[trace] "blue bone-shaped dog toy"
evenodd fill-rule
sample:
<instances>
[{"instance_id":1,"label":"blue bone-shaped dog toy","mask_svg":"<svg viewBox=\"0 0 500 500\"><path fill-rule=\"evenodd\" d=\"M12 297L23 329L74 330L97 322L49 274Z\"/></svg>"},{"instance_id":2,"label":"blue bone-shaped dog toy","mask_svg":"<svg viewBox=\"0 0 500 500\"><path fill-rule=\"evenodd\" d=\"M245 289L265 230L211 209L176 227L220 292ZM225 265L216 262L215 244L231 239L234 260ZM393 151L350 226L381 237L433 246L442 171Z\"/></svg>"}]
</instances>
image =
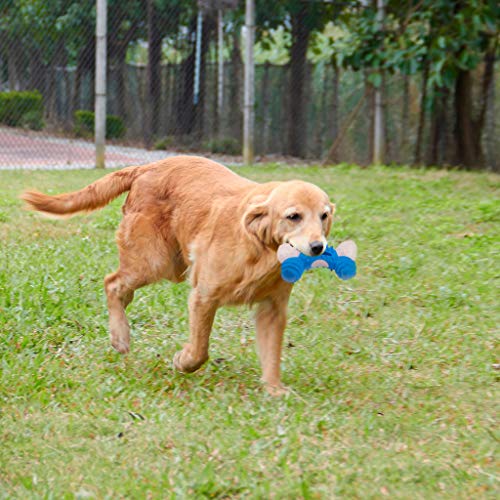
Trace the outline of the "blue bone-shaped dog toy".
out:
<instances>
[{"instance_id":1,"label":"blue bone-shaped dog toy","mask_svg":"<svg viewBox=\"0 0 500 500\"><path fill-rule=\"evenodd\" d=\"M279 247L277 253L278 259L281 263L281 275L284 280L291 283L298 281L306 270L313 268L326 267L335 272L340 279L346 280L352 278L356 275L356 264L355 262L357 251L356 245L351 239L340 244L336 250L332 247L328 246L324 253L318 256L313 257L304 255L292 246L288 244L284 244Z\"/></svg>"}]
</instances>

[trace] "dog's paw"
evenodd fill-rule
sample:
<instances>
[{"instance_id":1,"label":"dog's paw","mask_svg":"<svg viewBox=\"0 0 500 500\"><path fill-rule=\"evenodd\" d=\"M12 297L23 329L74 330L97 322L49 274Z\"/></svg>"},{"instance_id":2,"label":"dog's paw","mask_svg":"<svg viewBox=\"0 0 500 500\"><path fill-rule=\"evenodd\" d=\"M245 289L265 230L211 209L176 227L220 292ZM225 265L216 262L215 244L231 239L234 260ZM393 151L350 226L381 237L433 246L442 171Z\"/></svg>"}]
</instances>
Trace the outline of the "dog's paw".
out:
<instances>
[{"instance_id":1,"label":"dog's paw","mask_svg":"<svg viewBox=\"0 0 500 500\"><path fill-rule=\"evenodd\" d=\"M119 339L111 339L111 343L113 348L117 351L122 354L126 354L129 352L130 348L129 342Z\"/></svg>"},{"instance_id":2,"label":"dog's paw","mask_svg":"<svg viewBox=\"0 0 500 500\"><path fill-rule=\"evenodd\" d=\"M274 384L264 383L264 387L266 391L270 396L275 397L281 397L286 396L289 394L289 390L284 386L281 384Z\"/></svg>"},{"instance_id":3,"label":"dog's paw","mask_svg":"<svg viewBox=\"0 0 500 500\"><path fill-rule=\"evenodd\" d=\"M182 373L191 373L196 371L207 361L208 357L204 357L200 359L195 359L189 352L189 348L185 347L182 351L178 351L174 356L173 360L173 364L176 370Z\"/></svg>"}]
</instances>

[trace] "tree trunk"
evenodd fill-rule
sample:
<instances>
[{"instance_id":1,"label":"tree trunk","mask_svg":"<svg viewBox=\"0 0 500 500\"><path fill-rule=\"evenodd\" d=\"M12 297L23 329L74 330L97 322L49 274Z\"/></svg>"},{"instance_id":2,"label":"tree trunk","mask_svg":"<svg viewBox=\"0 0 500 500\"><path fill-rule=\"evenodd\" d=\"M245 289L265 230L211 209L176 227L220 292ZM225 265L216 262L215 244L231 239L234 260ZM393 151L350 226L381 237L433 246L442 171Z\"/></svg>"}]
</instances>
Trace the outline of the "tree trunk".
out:
<instances>
[{"instance_id":1,"label":"tree trunk","mask_svg":"<svg viewBox=\"0 0 500 500\"><path fill-rule=\"evenodd\" d=\"M329 84L328 71L329 67L323 63L322 63L317 66L315 74L312 79L322 81L321 90L319 93L319 108L314 110L313 121L315 125L313 129L312 139L313 139L312 149L314 157L321 157L323 154L323 140L327 134L329 135L331 128L328 123L328 117L332 110L329 107L327 103Z\"/></svg>"},{"instance_id":2,"label":"tree trunk","mask_svg":"<svg viewBox=\"0 0 500 500\"><path fill-rule=\"evenodd\" d=\"M270 93L271 89L269 73L270 69L270 64L266 62L263 69L263 74L261 82L262 113L262 126L259 128L260 132L259 134L260 138L259 142L260 148L260 154L267 154L270 148L271 122L271 115L270 111L271 99Z\"/></svg>"},{"instance_id":3,"label":"tree trunk","mask_svg":"<svg viewBox=\"0 0 500 500\"><path fill-rule=\"evenodd\" d=\"M422 162L422 152L423 138L425 127L427 92L428 75L429 69L429 64L427 60L424 63L422 78L422 88L420 106L419 121L417 133L417 137L415 151L415 156L414 163L419 166Z\"/></svg>"},{"instance_id":4,"label":"tree trunk","mask_svg":"<svg viewBox=\"0 0 500 500\"><path fill-rule=\"evenodd\" d=\"M240 141L242 133L242 104L241 99L242 77L242 70L243 66L242 61L239 34L235 32L233 34L233 44L231 54L231 76L229 93L230 91L229 100L230 98L229 116L230 130L232 131L233 137Z\"/></svg>"},{"instance_id":5,"label":"tree trunk","mask_svg":"<svg viewBox=\"0 0 500 500\"><path fill-rule=\"evenodd\" d=\"M115 65L116 70L115 74L116 82L116 107L118 116L119 116L125 120L127 119L126 112L125 98L126 88L125 84L126 78L126 58L127 46L122 46L117 52L115 61Z\"/></svg>"},{"instance_id":6,"label":"tree trunk","mask_svg":"<svg viewBox=\"0 0 500 500\"><path fill-rule=\"evenodd\" d=\"M17 91L22 90L21 75L21 69L22 63L21 59L23 54L23 52L19 41L10 40L8 47L8 71L9 91Z\"/></svg>"},{"instance_id":7,"label":"tree trunk","mask_svg":"<svg viewBox=\"0 0 500 500\"><path fill-rule=\"evenodd\" d=\"M194 68L195 54L193 49L188 57L181 63L181 67L180 69L182 86L177 104L178 130L178 133L183 136L191 134L194 124L195 117L194 112L193 96L194 86Z\"/></svg>"},{"instance_id":8,"label":"tree trunk","mask_svg":"<svg viewBox=\"0 0 500 500\"><path fill-rule=\"evenodd\" d=\"M71 106L73 101L72 96L72 92L73 88L71 84L70 71L69 73L67 57L65 59L63 70L63 74L65 90L64 111L63 109L64 117L64 128L66 132L70 132L72 127L72 111Z\"/></svg>"},{"instance_id":9,"label":"tree trunk","mask_svg":"<svg viewBox=\"0 0 500 500\"><path fill-rule=\"evenodd\" d=\"M499 139L496 135L496 112L495 108L496 102L495 95L496 91L495 78L495 73L493 70L492 75L492 79L489 91L487 104L488 112L486 126L487 127L486 134L486 144L488 165L493 171L497 172L500 165L497 159L496 144Z\"/></svg>"},{"instance_id":10,"label":"tree trunk","mask_svg":"<svg viewBox=\"0 0 500 500\"><path fill-rule=\"evenodd\" d=\"M208 50L208 46L210 31L214 28L215 24L211 18L207 17L203 21L201 44L200 79L200 86L199 90L198 103L194 105L194 85L195 69L196 47L195 43L191 43L191 50L188 57L181 63L180 72L182 87L177 101L178 133L184 137L196 133L195 140L199 141L203 130L203 111L205 99L205 89L206 83L205 79L206 69L206 54ZM189 39L193 40L193 34L196 33L196 17L194 17L190 24L190 34Z\"/></svg>"},{"instance_id":11,"label":"tree trunk","mask_svg":"<svg viewBox=\"0 0 500 500\"><path fill-rule=\"evenodd\" d=\"M80 56L78 56L77 61L75 72L73 100L72 106L73 116L75 111L81 109L81 83L82 79L83 67Z\"/></svg>"},{"instance_id":12,"label":"tree trunk","mask_svg":"<svg viewBox=\"0 0 500 500\"><path fill-rule=\"evenodd\" d=\"M474 117L474 110L472 93L473 79L471 71L460 71L457 76L455 88L455 113L456 117L455 136L457 162L468 168L479 168L485 165L485 159L481 141L487 112L488 96L494 76L495 57L498 39L490 44L485 54L484 67L480 97L480 105L477 118Z\"/></svg>"},{"instance_id":13,"label":"tree trunk","mask_svg":"<svg viewBox=\"0 0 500 500\"><path fill-rule=\"evenodd\" d=\"M56 94L57 90L57 74L56 70L58 66L64 66L65 58L65 50L64 39L60 39L56 42L57 44L52 59L49 64L48 86L45 107L48 120L51 120L55 123L57 123L57 98Z\"/></svg>"},{"instance_id":14,"label":"tree trunk","mask_svg":"<svg viewBox=\"0 0 500 500\"><path fill-rule=\"evenodd\" d=\"M301 8L297 14L292 16L291 20L292 28L292 43L290 57L289 119L288 142L288 154L298 157L303 157L305 156L306 100L304 93L307 67L307 51L310 35L310 30L305 21L308 12L307 3L303 3Z\"/></svg>"},{"instance_id":15,"label":"tree trunk","mask_svg":"<svg viewBox=\"0 0 500 500\"><path fill-rule=\"evenodd\" d=\"M473 113L472 88L473 81L471 72L461 70L458 74L455 86L455 110L456 122L455 129L456 157L457 163L468 168L478 168L484 164L484 156L482 151L481 140L482 125L478 120L474 120Z\"/></svg>"},{"instance_id":16,"label":"tree trunk","mask_svg":"<svg viewBox=\"0 0 500 500\"><path fill-rule=\"evenodd\" d=\"M382 130L382 139L383 163L388 163L394 161L393 152L393 143L390 138L394 136L389 134L389 114L387 110L388 105L387 98L386 80L384 72L382 75L382 83L380 89L381 94Z\"/></svg>"},{"instance_id":17,"label":"tree trunk","mask_svg":"<svg viewBox=\"0 0 500 500\"><path fill-rule=\"evenodd\" d=\"M440 123L439 121L441 117L441 105L439 95L437 95L439 91L437 91L433 99L431 119L429 143L427 165L435 166L439 163L438 157L440 134Z\"/></svg>"},{"instance_id":18,"label":"tree trunk","mask_svg":"<svg viewBox=\"0 0 500 500\"><path fill-rule=\"evenodd\" d=\"M331 119L332 127L331 132L333 137L337 137L339 130L339 78L340 70L335 64L332 71L334 71L333 78L333 89L332 104Z\"/></svg>"},{"instance_id":19,"label":"tree trunk","mask_svg":"<svg viewBox=\"0 0 500 500\"><path fill-rule=\"evenodd\" d=\"M178 135L185 136L190 135L193 129L195 119L193 99L194 87L195 51L195 44L191 43L189 55L181 62L179 74L181 86L177 101L177 110L176 114L177 118L177 124L176 131ZM190 24L189 34L186 38L191 41L196 30L196 17Z\"/></svg>"},{"instance_id":20,"label":"tree trunk","mask_svg":"<svg viewBox=\"0 0 500 500\"><path fill-rule=\"evenodd\" d=\"M408 136L410 132L409 125L409 87L410 79L409 75L404 74L403 79L403 97L402 110L400 140L400 148L399 155L398 159L399 163L406 163L407 157L408 140Z\"/></svg>"},{"instance_id":21,"label":"tree trunk","mask_svg":"<svg viewBox=\"0 0 500 500\"><path fill-rule=\"evenodd\" d=\"M384 128L385 130L384 107L384 88L383 77L380 85L377 89L372 87L373 99L373 154L371 158L371 163L375 165L383 164L385 161L386 146Z\"/></svg>"},{"instance_id":22,"label":"tree trunk","mask_svg":"<svg viewBox=\"0 0 500 500\"><path fill-rule=\"evenodd\" d=\"M319 132L318 142L319 148L318 153L321 157L324 153L324 138L331 136L334 142L337 139L339 131L339 69L333 64L332 94L331 106L331 110L328 105L328 79L324 78L321 102L321 115L322 125ZM333 163L338 163L338 158L337 151L334 150L329 160ZM328 67L325 67L325 74L327 71Z\"/></svg>"},{"instance_id":23,"label":"tree trunk","mask_svg":"<svg viewBox=\"0 0 500 500\"><path fill-rule=\"evenodd\" d=\"M365 160L366 164L370 164L372 161L374 153L374 123L375 111L374 113L375 105L374 92L373 85L367 80L367 76L365 73L365 88L366 102L365 106L367 119L368 123L368 154Z\"/></svg>"},{"instance_id":24,"label":"tree trunk","mask_svg":"<svg viewBox=\"0 0 500 500\"><path fill-rule=\"evenodd\" d=\"M447 130L446 115L447 93L446 88L439 88L435 90L432 108L432 112L430 136L430 144L427 164L431 166L436 166L441 164L443 160L443 149L445 146Z\"/></svg>"},{"instance_id":25,"label":"tree trunk","mask_svg":"<svg viewBox=\"0 0 500 500\"><path fill-rule=\"evenodd\" d=\"M91 97L91 103L95 103L95 90L94 86L95 76L95 39L93 36L88 39L86 44L83 49L79 54L77 60L77 64L75 76L75 88L73 98L73 110L75 111L83 108L82 104L81 87L83 77L85 74L90 72L92 74Z\"/></svg>"},{"instance_id":26,"label":"tree trunk","mask_svg":"<svg viewBox=\"0 0 500 500\"><path fill-rule=\"evenodd\" d=\"M340 129L339 133L335 139L322 163L324 165L334 163L334 157L336 159L337 151L345 135L351 126L358 114L367 95L367 91L361 96L361 97L355 107L346 118L341 129Z\"/></svg>"},{"instance_id":27,"label":"tree trunk","mask_svg":"<svg viewBox=\"0 0 500 500\"><path fill-rule=\"evenodd\" d=\"M30 57L29 63L30 73L30 89L36 89L43 93L45 86L45 69L43 63L43 55L41 49L37 48Z\"/></svg>"}]
</instances>

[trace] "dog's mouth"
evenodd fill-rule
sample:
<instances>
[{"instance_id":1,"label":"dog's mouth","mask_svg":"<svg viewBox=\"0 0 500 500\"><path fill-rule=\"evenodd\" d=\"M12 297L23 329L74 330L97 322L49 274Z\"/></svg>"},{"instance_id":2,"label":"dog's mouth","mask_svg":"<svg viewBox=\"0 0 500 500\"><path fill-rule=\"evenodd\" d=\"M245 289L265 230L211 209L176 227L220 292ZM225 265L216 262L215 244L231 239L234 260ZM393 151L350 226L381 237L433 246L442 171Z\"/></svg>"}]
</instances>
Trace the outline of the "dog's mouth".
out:
<instances>
[{"instance_id":1,"label":"dog's mouth","mask_svg":"<svg viewBox=\"0 0 500 500\"><path fill-rule=\"evenodd\" d=\"M290 239L286 238L285 241L286 244L288 244L296 250L301 253L301 254L310 256L311 255L307 252L304 252L298 248L298 246L293 243Z\"/></svg>"},{"instance_id":2,"label":"dog's mouth","mask_svg":"<svg viewBox=\"0 0 500 500\"><path fill-rule=\"evenodd\" d=\"M323 249L320 254L315 253L309 248L302 250L295 244L294 244L292 240L288 238L285 238L284 243L288 244L294 248L296 250L302 254L311 257L317 257L323 254L326 249L327 245L328 244L324 244Z\"/></svg>"}]
</instances>

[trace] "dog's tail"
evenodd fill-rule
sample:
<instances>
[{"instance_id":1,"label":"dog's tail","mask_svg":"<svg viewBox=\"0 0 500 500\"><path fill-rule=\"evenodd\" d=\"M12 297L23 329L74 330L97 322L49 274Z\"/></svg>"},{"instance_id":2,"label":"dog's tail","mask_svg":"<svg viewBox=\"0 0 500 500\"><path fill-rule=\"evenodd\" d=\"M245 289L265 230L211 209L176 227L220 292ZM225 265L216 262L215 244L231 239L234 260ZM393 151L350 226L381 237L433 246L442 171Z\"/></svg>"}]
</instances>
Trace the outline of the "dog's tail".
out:
<instances>
[{"instance_id":1,"label":"dog's tail","mask_svg":"<svg viewBox=\"0 0 500 500\"><path fill-rule=\"evenodd\" d=\"M20 197L27 203L28 208L39 211L48 215L57 216L69 216L81 212L89 212L103 207L121 194L129 190L134 180L140 172L140 167L128 167L123 169L109 174L82 189L78 191L51 196L35 191L26 191Z\"/></svg>"}]
</instances>

